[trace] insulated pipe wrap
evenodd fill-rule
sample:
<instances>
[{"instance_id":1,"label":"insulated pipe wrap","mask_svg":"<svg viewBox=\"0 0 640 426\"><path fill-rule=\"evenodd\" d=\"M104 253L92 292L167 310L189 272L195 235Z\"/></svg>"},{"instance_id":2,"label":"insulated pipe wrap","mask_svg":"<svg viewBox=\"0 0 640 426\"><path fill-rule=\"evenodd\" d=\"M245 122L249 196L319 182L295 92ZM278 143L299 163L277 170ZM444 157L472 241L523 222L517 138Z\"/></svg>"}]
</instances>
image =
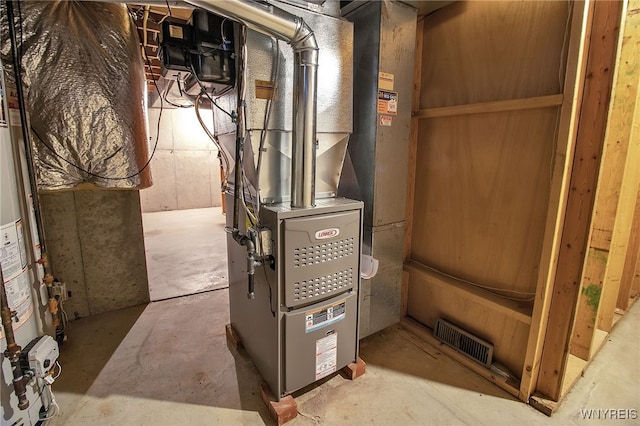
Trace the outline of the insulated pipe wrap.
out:
<instances>
[{"instance_id":1,"label":"insulated pipe wrap","mask_svg":"<svg viewBox=\"0 0 640 426\"><path fill-rule=\"evenodd\" d=\"M103 188L141 189L152 185L149 167L140 172L149 159L146 118L144 65L141 58L136 29L124 5L118 4L70 1L20 2L14 7L18 16L15 26L18 37L18 52L21 57L22 75L31 127L31 136L38 190L45 191L74 188L80 184L90 184ZM6 14L2 13L2 53L4 58L10 55Z\"/></svg>"}]
</instances>

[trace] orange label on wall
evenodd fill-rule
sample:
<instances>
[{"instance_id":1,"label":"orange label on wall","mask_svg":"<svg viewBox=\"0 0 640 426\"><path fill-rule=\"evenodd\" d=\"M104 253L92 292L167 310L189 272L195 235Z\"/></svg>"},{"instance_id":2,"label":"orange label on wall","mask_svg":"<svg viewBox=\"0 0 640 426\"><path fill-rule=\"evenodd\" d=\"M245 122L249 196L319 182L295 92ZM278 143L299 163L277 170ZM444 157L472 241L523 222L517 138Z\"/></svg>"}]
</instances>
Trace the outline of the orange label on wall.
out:
<instances>
[{"instance_id":1,"label":"orange label on wall","mask_svg":"<svg viewBox=\"0 0 640 426\"><path fill-rule=\"evenodd\" d=\"M397 115L398 94L395 92L383 90L378 90L378 95L377 114L386 114Z\"/></svg>"}]
</instances>

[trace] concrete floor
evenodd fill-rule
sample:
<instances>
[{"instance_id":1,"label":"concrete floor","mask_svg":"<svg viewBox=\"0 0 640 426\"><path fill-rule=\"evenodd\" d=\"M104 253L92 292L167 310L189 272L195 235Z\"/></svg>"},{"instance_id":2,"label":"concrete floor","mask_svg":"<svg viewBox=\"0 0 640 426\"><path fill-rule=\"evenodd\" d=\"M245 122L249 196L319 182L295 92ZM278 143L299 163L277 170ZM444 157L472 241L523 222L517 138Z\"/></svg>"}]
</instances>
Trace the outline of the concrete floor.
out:
<instances>
[{"instance_id":1,"label":"concrete floor","mask_svg":"<svg viewBox=\"0 0 640 426\"><path fill-rule=\"evenodd\" d=\"M274 424L259 396L260 377L245 351L236 352L227 348L224 326L229 320L226 288L191 296L157 302L74 321L69 328L69 339L62 348L60 359L64 371L53 387L62 413L50 423L56 425L127 425ZM367 373L353 382L336 375L295 395L300 415L288 424L295 425L329 424L432 425L457 424L465 425L612 424L639 424L639 420L615 420L607 422L581 419L580 409L640 409L640 306L636 304L614 330L605 346L551 419L519 401L400 327L395 325L361 341L361 356L367 363Z\"/></svg>"},{"instance_id":2,"label":"concrete floor","mask_svg":"<svg viewBox=\"0 0 640 426\"><path fill-rule=\"evenodd\" d=\"M64 371L53 387L62 413L51 421L51 425L245 425L274 424L259 394L260 376L246 352L229 349L226 343L225 326L229 321L227 288L190 295L76 320L68 326L68 341L62 346L60 360ZM321 424L334 425L359 424L400 425L547 425L640 424L640 420L584 420L580 409L640 409L640 304L636 304L617 325L608 342L551 419L524 404L399 326L393 326L360 341L360 355L367 363L367 374L352 382L336 374L295 394L300 415L288 424L293 426ZM227 285L223 217L212 208L188 211L145 214L145 237L153 298L158 299ZM203 220L204 227L195 224Z\"/></svg>"},{"instance_id":3,"label":"concrete floor","mask_svg":"<svg viewBox=\"0 0 640 426\"><path fill-rule=\"evenodd\" d=\"M150 300L155 301L207 291L227 286L227 272L225 220L220 207L143 213L144 240L147 262Z\"/></svg>"}]
</instances>

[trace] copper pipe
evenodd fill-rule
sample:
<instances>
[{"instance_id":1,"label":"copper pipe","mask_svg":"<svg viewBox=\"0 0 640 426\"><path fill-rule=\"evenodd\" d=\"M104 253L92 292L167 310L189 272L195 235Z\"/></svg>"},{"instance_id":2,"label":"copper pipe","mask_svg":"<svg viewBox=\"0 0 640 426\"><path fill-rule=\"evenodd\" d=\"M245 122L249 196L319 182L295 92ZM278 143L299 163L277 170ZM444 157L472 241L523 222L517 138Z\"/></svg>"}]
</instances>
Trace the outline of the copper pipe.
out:
<instances>
[{"instance_id":1,"label":"copper pipe","mask_svg":"<svg viewBox=\"0 0 640 426\"><path fill-rule=\"evenodd\" d=\"M0 266L0 279L2 282L2 291L0 294L0 308L3 330L6 337L7 345L4 356L9 359L12 367L13 375L13 382L15 395L18 399L18 409L23 410L29 407L29 401L26 395L26 386L30 378L24 375L19 361L21 352L21 348L16 342L12 323L13 319L13 314L8 304L8 299L4 282L1 264Z\"/></svg>"}]
</instances>

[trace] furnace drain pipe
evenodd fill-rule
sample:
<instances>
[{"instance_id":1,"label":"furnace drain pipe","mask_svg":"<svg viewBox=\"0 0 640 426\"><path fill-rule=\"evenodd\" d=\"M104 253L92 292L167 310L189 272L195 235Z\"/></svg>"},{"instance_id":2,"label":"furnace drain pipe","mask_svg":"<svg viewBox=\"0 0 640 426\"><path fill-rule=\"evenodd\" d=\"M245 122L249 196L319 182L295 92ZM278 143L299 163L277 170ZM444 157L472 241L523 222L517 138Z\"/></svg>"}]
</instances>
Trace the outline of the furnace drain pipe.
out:
<instances>
[{"instance_id":1,"label":"furnace drain pipe","mask_svg":"<svg viewBox=\"0 0 640 426\"><path fill-rule=\"evenodd\" d=\"M295 208L306 208L315 206L316 115L318 48L314 33L301 18L270 5L261 4L246 0L188 0L185 2L239 22L254 30L287 42L291 45L294 53L293 122L292 136L293 142L291 176L291 206Z\"/></svg>"}]
</instances>

